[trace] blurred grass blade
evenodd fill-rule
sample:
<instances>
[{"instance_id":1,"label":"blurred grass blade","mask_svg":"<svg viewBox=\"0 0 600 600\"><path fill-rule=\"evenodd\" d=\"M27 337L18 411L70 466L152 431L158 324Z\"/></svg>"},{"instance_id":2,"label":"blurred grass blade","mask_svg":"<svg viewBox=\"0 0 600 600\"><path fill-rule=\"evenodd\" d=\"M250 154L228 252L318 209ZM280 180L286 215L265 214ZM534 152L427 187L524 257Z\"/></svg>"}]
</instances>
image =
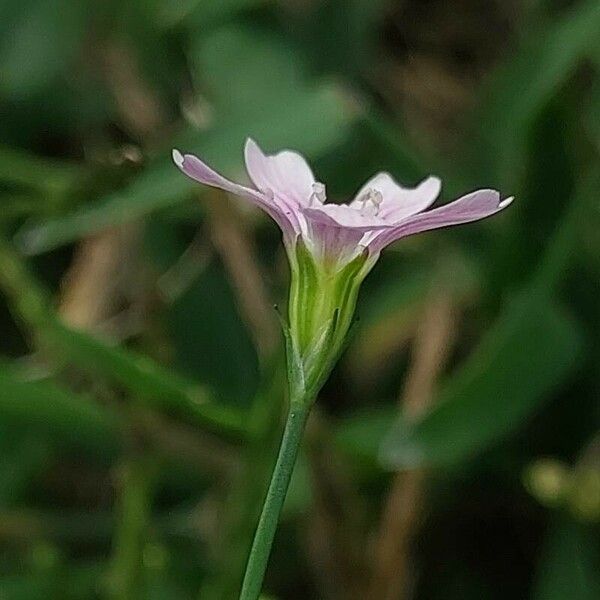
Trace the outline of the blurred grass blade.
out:
<instances>
[{"instance_id":1,"label":"blurred grass blade","mask_svg":"<svg viewBox=\"0 0 600 600\"><path fill-rule=\"evenodd\" d=\"M26 224L17 234L15 239L22 251L29 255L44 252L65 244L71 243L81 238L115 225L132 221L161 208L182 202L192 189L190 183L181 177L176 177L171 165L162 163L141 175L124 190L112 193L96 204L87 205L68 214L53 218L46 219L40 224Z\"/></svg>"},{"instance_id":2,"label":"blurred grass blade","mask_svg":"<svg viewBox=\"0 0 600 600\"><path fill-rule=\"evenodd\" d=\"M79 165L41 157L19 150L4 146L0 146L0 182L6 184L17 185L49 194L60 195L71 189L84 175L87 170Z\"/></svg>"},{"instance_id":3,"label":"blurred grass blade","mask_svg":"<svg viewBox=\"0 0 600 600\"><path fill-rule=\"evenodd\" d=\"M597 211L598 193L600 186L600 169L599 165L595 165L581 176L571 199L566 205L564 213L559 218L552 236L551 242L547 247L532 276L530 285L541 294L552 294L561 281L561 277L571 262L578 259L578 252L584 238L582 234L582 225L592 212Z\"/></svg>"},{"instance_id":4,"label":"blurred grass blade","mask_svg":"<svg viewBox=\"0 0 600 600\"><path fill-rule=\"evenodd\" d=\"M217 130L200 134L190 129L172 144L186 151L198 154L223 173L241 172L243 142L248 135L254 137L269 151L287 147L293 147L309 155L317 155L328 150L342 139L355 115L346 106L340 91L327 86L297 94L278 107L258 115L249 123L245 117L233 118ZM202 188L184 177L171 162L169 148L154 165L150 167L126 188L109 195L96 204L84 207L68 215L46 220L39 224L25 226L16 237L21 249L28 254L37 254L74 241L108 227L136 220L159 209L178 204L189 198L194 190L200 192Z\"/></svg>"},{"instance_id":5,"label":"blurred grass blade","mask_svg":"<svg viewBox=\"0 0 600 600\"><path fill-rule=\"evenodd\" d=\"M161 465L157 458L151 453L144 454L138 450L131 453L120 467L121 472L117 513L117 521L113 538L113 552L107 580L108 596L113 600L128 600L145 596L145 574L144 550L148 542L150 525L152 519L153 499Z\"/></svg>"},{"instance_id":6,"label":"blurred grass blade","mask_svg":"<svg viewBox=\"0 0 600 600\"><path fill-rule=\"evenodd\" d=\"M3 423L33 425L80 447L88 448L95 452L112 452L118 447L120 436L118 418L111 411L88 398L65 390L47 381L41 382L23 381L4 367L0 367L0 417Z\"/></svg>"},{"instance_id":7,"label":"blurred grass blade","mask_svg":"<svg viewBox=\"0 0 600 600\"><path fill-rule=\"evenodd\" d=\"M132 351L114 347L84 332L73 329L63 324L49 311L47 295L30 274L24 262L11 246L0 238L0 286L7 296L15 313L25 324L43 350L51 349L53 358L58 357L81 368L101 375L111 382L117 381L134 395L151 406L160 410L186 416L193 422L207 426L219 432L234 436L242 435L245 430L242 413L215 403L206 389L181 377L147 357L139 355Z\"/></svg>"},{"instance_id":8,"label":"blurred grass blade","mask_svg":"<svg viewBox=\"0 0 600 600\"><path fill-rule=\"evenodd\" d=\"M396 468L411 468L424 465L452 465L462 461L501 438L524 422L576 368L581 347L581 335L575 324L546 299L534 295L520 297L512 302L494 329L489 332L459 372L440 393L439 404L421 420L413 424L401 420L382 444L381 457L386 466Z\"/></svg>"},{"instance_id":9,"label":"blurred grass blade","mask_svg":"<svg viewBox=\"0 0 600 600\"><path fill-rule=\"evenodd\" d=\"M215 403L207 389L196 383L191 382L163 367L149 358L124 349L113 347L90 335L70 328L55 320L47 325L43 333L45 338L59 355L81 368L97 373L113 381L117 381L137 397L143 399L151 407L165 412L187 417L190 421L214 429L218 432L235 436L243 435L245 431L242 413L231 408Z\"/></svg>"}]
</instances>

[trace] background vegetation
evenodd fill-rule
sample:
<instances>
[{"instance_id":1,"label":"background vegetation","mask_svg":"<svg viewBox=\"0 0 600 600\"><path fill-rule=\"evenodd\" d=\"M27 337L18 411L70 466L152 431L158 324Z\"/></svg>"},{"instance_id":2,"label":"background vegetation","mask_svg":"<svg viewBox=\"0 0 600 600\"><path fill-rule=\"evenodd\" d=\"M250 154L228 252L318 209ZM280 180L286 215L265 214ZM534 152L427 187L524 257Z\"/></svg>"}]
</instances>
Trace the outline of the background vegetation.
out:
<instances>
[{"instance_id":1,"label":"background vegetation","mask_svg":"<svg viewBox=\"0 0 600 600\"><path fill-rule=\"evenodd\" d=\"M278 534L266 584L271 599L475 599L591 600L598 597L600 325L598 302L600 267L600 2L596 0L455 0L289 0L275 3L264 0L2 0L0 15L0 599L235 599L277 441L284 397L280 336L273 304L285 305L287 269L276 226L244 204L185 180L170 162L171 147L197 153L230 176L242 176L241 148L248 134L271 152L287 146L306 153L333 198L345 199L376 170L388 170L407 185L432 172L444 179L443 201L480 187L494 187L517 198L510 210L487 222L412 238L389 249L363 288L355 334L343 360L319 399Z\"/></svg>"}]
</instances>

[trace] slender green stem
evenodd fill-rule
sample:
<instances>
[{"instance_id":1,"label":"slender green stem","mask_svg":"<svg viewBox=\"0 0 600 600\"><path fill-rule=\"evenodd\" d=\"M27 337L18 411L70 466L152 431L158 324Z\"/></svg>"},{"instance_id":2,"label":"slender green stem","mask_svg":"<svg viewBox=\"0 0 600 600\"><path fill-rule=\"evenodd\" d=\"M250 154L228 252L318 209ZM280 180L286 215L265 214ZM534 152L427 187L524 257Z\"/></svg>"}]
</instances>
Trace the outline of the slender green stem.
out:
<instances>
[{"instance_id":1,"label":"slender green stem","mask_svg":"<svg viewBox=\"0 0 600 600\"><path fill-rule=\"evenodd\" d=\"M310 409L310 402L292 404L289 411L279 452L259 521L250 553L239 600L258 600L280 514L288 488L305 426Z\"/></svg>"}]
</instances>

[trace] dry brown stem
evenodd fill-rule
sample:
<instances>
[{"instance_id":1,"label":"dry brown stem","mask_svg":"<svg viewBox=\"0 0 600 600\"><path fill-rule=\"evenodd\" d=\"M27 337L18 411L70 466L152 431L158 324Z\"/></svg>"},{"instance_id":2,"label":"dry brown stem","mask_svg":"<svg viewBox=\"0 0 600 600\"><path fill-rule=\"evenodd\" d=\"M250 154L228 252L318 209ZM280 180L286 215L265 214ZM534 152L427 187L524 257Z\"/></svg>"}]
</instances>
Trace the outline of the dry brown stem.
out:
<instances>
[{"instance_id":1,"label":"dry brown stem","mask_svg":"<svg viewBox=\"0 0 600 600\"><path fill-rule=\"evenodd\" d=\"M326 421L317 409L313 409L307 432L307 447L314 500L310 523L307 532L308 544L311 561L323 597L338 600L362 600L364 596L364 583L366 579L367 567L361 542L364 533L361 516L363 514L358 495L332 447Z\"/></svg>"},{"instance_id":2,"label":"dry brown stem","mask_svg":"<svg viewBox=\"0 0 600 600\"><path fill-rule=\"evenodd\" d=\"M213 242L222 260L234 289L241 313L250 330L261 356L269 356L277 345L279 338L274 310L264 283L265 279L257 258L255 244L243 225L242 217L229 200L220 193L213 193L210 198L211 230Z\"/></svg>"},{"instance_id":3,"label":"dry brown stem","mask_svg":"<svg viewBox=\"0 0 600 600\"><path fill-rule=\"evenodd\" d=\"M420 524L425 496L425 473L421 468L394 475L383 510L374 548L373 575L368 596L369 600L404 600L410 596L410 589L414 579L411 575L411 546ZM407 418L415 419L422 415L431 405L436 381L446 362L454 340L456 309L452 294L446 287L437 287L431 292L416 334L412 362L400 400L400 406Z\"/></svg>"}]
</instances>

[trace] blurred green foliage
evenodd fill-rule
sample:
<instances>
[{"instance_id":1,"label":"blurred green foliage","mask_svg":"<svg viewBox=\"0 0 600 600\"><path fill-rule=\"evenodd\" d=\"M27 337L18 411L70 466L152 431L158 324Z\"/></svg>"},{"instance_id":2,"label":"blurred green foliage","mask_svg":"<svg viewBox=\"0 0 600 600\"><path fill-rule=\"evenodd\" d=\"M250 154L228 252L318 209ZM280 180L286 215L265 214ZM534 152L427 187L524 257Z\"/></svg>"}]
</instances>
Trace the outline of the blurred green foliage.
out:
<instances>
[{"instance_id":1,"label":"blurred green foliage","mask_svg":"<svg viewBox=\"0 0 600 600\"><path fill-rule=\"evenodd\" d=\"M184 179L171 163L171 148L197 153L227 175L243 178L242 143L250 135L271 152L288 146L306 154L333 197L344 199L377 170L388 170L407 185L434 171L444 178L443 200L486 185L517 197L511 209L489 222L412 238L389 250L363 287L356 330L346 355L325 388L294 479L265 587L272 598L368 598L378 553L375 534L396 472L426 473L428 483L420 499L425 511L411 542L410 577L404 592L423 599L515 598L588 600L598 597L600 326L598 299L600 272L600 3L596 0L493 3L427 1L109 0L101 3L70 0L0 0L0 599L235 599L279 434L285 390L274 303L284 306L287 274L278 231L262 214ZM453 339L425 410L416 415L398 405L404 381L414 376L417 341L433 295L451 303Z\"/></svg>"}]
</instances>

